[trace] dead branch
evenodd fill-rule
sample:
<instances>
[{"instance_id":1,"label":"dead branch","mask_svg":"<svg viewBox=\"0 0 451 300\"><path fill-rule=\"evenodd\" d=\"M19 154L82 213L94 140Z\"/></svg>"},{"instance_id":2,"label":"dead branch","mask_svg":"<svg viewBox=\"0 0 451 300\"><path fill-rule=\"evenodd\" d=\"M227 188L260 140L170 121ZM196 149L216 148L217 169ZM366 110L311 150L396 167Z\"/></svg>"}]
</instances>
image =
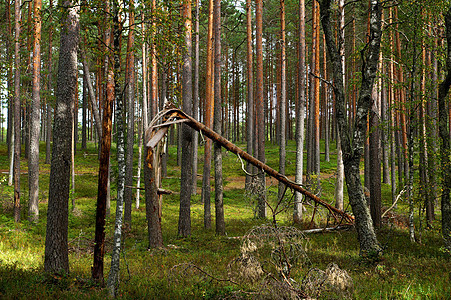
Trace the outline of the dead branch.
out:
<instances>
[{"instance_id":1,"label":"dead branch","mask_svg":"<svg viewBox=\"0 0 451 300\"><path fill-rule=\"evenodd\" d=\"M200 132L229 151L239 156L249 163L255 166L291 189L301 193L324 207L336 218L335 214L340 215L347 223L354 224L354 217L345 212L338 209L332 206L309 191L306 190L296 183L290 180L284 175L278 172L249 154L214 131L177 108L173 104L168 103L163 111L160 112L151 124L155 124L158 122L157 117L163 119L163 124L168 125L160 128L158 131L164 131L166 132L156 134L151 137L151 133L153 130L153 126L150 126L146 131L146 143L148 147L155 145L162 139L167 131L170 124L175 119L187 119L186 124L195 130Z\"/></svg>"},{"instance_id":2,"label":"dead branch","mask_svg":"<svg viewBox=\"0 0 451 300\"><path fill-rule=\"evenodd\" d=\"M406 192L407 188L407 186L405 186L400 192L397 196L394 202L391 207L386 210L381 216L381 219L392 209L395 207L398 201L404 192Z\"/></svg>"}]
</instances>

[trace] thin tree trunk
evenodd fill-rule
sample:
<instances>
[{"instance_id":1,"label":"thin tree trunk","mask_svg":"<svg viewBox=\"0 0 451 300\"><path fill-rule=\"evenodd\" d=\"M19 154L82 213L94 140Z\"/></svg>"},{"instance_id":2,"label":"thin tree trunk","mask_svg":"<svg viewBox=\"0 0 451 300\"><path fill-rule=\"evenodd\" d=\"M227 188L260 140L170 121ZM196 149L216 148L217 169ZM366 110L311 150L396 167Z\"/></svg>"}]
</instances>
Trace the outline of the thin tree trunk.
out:
<instances>
[{"instance_id":1,"label":"thin tree trunk","mask_svg":"<svg viewBox=\"0 0 451 300\"><path fill-rule=\"evenodd\" d=\"M262 42L263 22L262 24L263 16L263 0L256 0L256 58L257 62L256 77L257 86L256 95L256 116L257 118L256 125L258 132L257 142L258 146L258 150L257 157L261 162L265 163L265 119L263 97L263 51ZM266 218L266 194L265 173L260 171L259 174L258 214L258 218Z\"/></svg>"},{"instance_id":2,"label":"thin tree trunk","mask_svg":"<svg viewBox=\"0 0 451 300\"><path fill-rule=\"evenodd\" d=\"M214 27L215 49L214 72L214 124L213 128L220 136L222 133L221 110L222 106L221 93L221 0L214 0ZM221 145L217 143L214 143L214 156L215 178L215 206L216 228L216 233L220 235L225 235L225 223L224 216L223 197L222 158Z\"/></svg>"},{"instance_id":3,"label":"thin tree trunk","mask_svg":"<svg viewBox=\"0 0 451 300\"><path fill-rule=\"evenodd\" d=\"M339 209L344 209L344 172L343 157L341 137L340 129L339 128L336 117L336 113L334 113L335 119L334 125L336 129L337 135L336 141L337 157L337 175L335 183L335 189L334 193L336 202L335 207ZM345 44L345 19L344 0L340 0L339 5L340 17L339 28L341 29L339 32L339 50L341 62L342 73L343 87L346 85L346 80L345 75L346 67L345 47L344 42Z\"/></svg>"},{"instance_id":4,"label":"thin tree trunk","mask_svg":"<svg viewBox=\"0 0 451 300\"><path fill-rule=\"evenodd\" d=\"M305 4L304 0L299 0L299 42L300 40L299 49L299 70L298 74L299 80L299 98L297 99L296 114L296 173L295 180L297 184L301 185L303 182L303 164L304 132L305 99L305 91L306 93L305 80L306 78L305 73ZM295 196L295 200L293 218L294 223L300 224L302 220L302 194L296 191Z\"/></svg>"},{"instance_id":5,"label":"thin tree trunk","mask_svg":"<svg viewBox=\"0 0 451 300\"><path fill-rule=\"evenodd\" d=\"M142 150L144 138L144 134L148 126L148 115L147 92L147 59L146 57L147 49L144 36L146 31L145 28L144 18L144 14L141 14L142 46L142 103L141 118L141 122L138 133L138 137L140 146L138 174L137 185L140 188L141 171L140 167L142 163ZM136 207L138 210L140 203L139 194L139 190L138 188L136 199ZM146 174L147 170L146 164L144 164L144 175ZM146 180L146 175L143 180Z\"/></svg>"},{"instance_id":6,"label":"thin tree trunk","mask_svg":"<svg viewBox=\"0 0 451 300\"><path fill-rule=\"evenodd\" d=\"M214 67L213 58L214 49L213 46L213 11L214 9L213 0L209 0L208 26L207 43L206 73L205 110L205 123L207 127L212 128L213 126L213 121L214 103L213 99L214 95L214 91L213 87L214 79L212 72ZM211 157L212 141L207 138L204 148L204 162L202 188L202 198L204 205L204 228L208 229L211 228L211 186L210 182L211 164Z\"/></svg>"},{"instance_id":7,"label":"thin tree trunk","mask_svg":"<svg viewBox=\"0 0 451 300\"><path fill-rule=\"evenodd\" d=\"M253 46L252 23L252 7L251 0L246 0L247 43L247 109L247 119L246 128L247 152L252 155L254 155L253 139L254 137L254 97L253 70L253 52L252 48ZM246 168L246 185L245 183L246 190L250 190L250 185L253 180L249 174L254 173L254 169L250 163L247 163Z\"/></svg>"},{"instance_id":8,"label":"thin tree trunk","mask_svg":"<svg viewBox=\"0 0 451 300\"><path fill-rule=\"evenodd\" d=\"M323 125L325 129L324 132L325 154L325 160L326 162L330 162L330 143L329 116L328 105L329 101L329 86L326 84L324 84L324 103L323 107L324 121ZM326 43L324 35L323 36L323 75L325 80L327 81L328 79L327 70Z\"/></svg>"},{"instance_id":9,"label":"thin tree trunk","mask_svg":"<svg viewBox=\"0 0 451 300\"><path fill-rule=\"evenodd\" d=\"M20 162L21 140L20 129L21 131L21 117L20 110L21 112L20 97L21 97L20 90L20 46L20 24L21 20L20 5L21 0L15 0L15 57L14 61L15 73L14 86L15 84L14 101L14 133L15 137L14 150L14 219L16 223L20 221L21 204L20 206Z\"/></svg>"},{"instance_id":10,"label":"thin tree trunk","mask_svg":"<svg viewBox=\"0 0 451 300\"><path fill-rule=\"evenodd\" d=\"M62 3L63 14L61 36L56 95L55 121L54 126L54 139L50 174L49 193L49 198L47 214L47 223L44 266L45 271L55 273L69 273L68 243L68 207L70 176L70 169L71 143L74 102L76 91L78 72L77 53L79 38L79 17L78 13L79 7L75 5L71 1L67 0Z\"/></svg>"},{"instance_id":11,"label":"thin tree trunk","mask_svg":"<svg viewBox=\"0 0 451 300\"><path fill-rule=\"evenodd\" d=\"M142 159L142 151L143 145L142 130L143 126L142 115L140 118L138 112L138 119L139 117L138 126L138 157L137 178L137 186L138 188L136 192L135 208L139 210L140 204L140 193L141 179ZM139 108L139 102L138 105L138 111L140 111Z\"/></svg>"},{"instance_id":12,"label":"thin tree trunk","mask_svg":"<svg viewBox=\"0 0 451 300\"><path fill-rule=\"evenodd\" d=\"M37 222L39 215L39 147L40 125L40 87L41 53L41 14L42 0L34 0L34 31L33 54L32 94L32 100L30 116L30 134L28 167L29 181L29 209L28 213L30 221Z\"/></svg>"},{"instance_id":13,"label":"thin tree trunk","mask_svg":"<svg viewBox=\"0 0 451 300\"><path fill-rule=\"evenodd\" d=\"M49 23L51 24L49 28L48 43L48 63L47 68L48 72L47 79L47 90L48 94L47 103L47 114L46 119L47 123L46 138L46 156L45 163L50 165L51 161L51 144L52 122L52 108L49 100L51 94L52 88L52 77L53 71L52 73L53 61L53 27L52 23L53 23L52 17L50 15ZM53 1L51 0L49 2L49 9L52 10L53 8Z\"/></svg>"},{"instance_id":14,"label":"thin tree trunk","mask_svg":"<svg viewBox=\"0 0 451 300\"><path fill-rule=\"evenodd\" d=\"M128 188L133 185L133 165L134 143L134 137L135 119L134 115L135 111L135 101L134 97L135 87L134 45L134 32L135 28L134 1L132 0L129 3L129 31L127 45L126 77L126 102L128 114L127 125L127 137L125 183L124 200L125 205L124 210L124 222L130 229L132 222L132 217L131 213L132 209L132 203L133 193L131 188Z\"/></svg>"},{"instance_id":15,"label":"thin tree trunk","mask_svg":"<svg viewBox=\"0 0 451 300\"><path fill-rule=\"evenodd\" d=\"M87 110L88 106L87 101L88 96L87 91L87 86L86 79L83 75L83 81L82 106L82 141L81 148L84 150L88 149L87 148ZM49 110L49 105L48 108Z\"/></svg>"},{"instance_id":16,"label":"thin tree trunk","mask_svg":"<svg viewBox=\"0 0 451 300\"><path fill-rule=\"evenodd\" d=\"M281 72L280 75L281 79L280 92L281 97L280 98L280 123L279 154L279 173L285 174L286 154L286 91L286 43L285 20L285 0L280 0L280 17L281 35L280 46L281 50L280 63L280 68ZM279 183L278 190L278 199L282 198L285 190L285 186L281 183Z\"/></svg>"},{"instance_id":17,"label":"thin tree trunk","mask_svg":"<svg viewBox=\"0 0 451 300\"><path fill-rule=\"evenodd\" d=\"M112 256L111 259L111 266L107 282L107 286L110 296L116 296L116 292L119 282L120 260L121 243L124 203L125 179L126 173L125 150L124 123L125 115L124 102L121 83L120 84L121 72L121 47L120 42L122 33L119 2L115 0L113 2L113 37L114 53L113 57L114 61L114 92L116 105L115 110L115 120L117 129L116 133L118 170L117 175L117 188L116 211L114 231Z\"/></svg>"},{"instance_id":18,"label":"thin tree trunk","mask_svg":"<svg viewBox=\"0 0 451 300\"><path fill-rule=\"evenodd\" d=\"M320 79L319 81L320 73L320 26L319 5L317 1L314 1L314 12L315 16L314 27L314 35L315 35L313 43L314 59L313 73L315 74L314 83L314 109L313 120L314 143L312 143L313 164L312 169L313 173L317 175L317 190L320 191Z\"/></svg>"},{"instance_id":19,"label":"thin tree trunk","mask_svg":"<svg viewBox=\"0 0 451 300\"><path fill-rule=\"evenodd\" d=\"M193 114L195 119L199 121L199 15L199 0L195 0L195 51L194 55L195 59L194 66L194 77L193 100ZM197 195L197 182L198 160L198 133L194 131L193 144L193 184L192 191L193 195Z\"/></svg>"},{"instance_id":20,"label":"thin tree trunk","mask_svg":"<svg viewBox=\"0 0 451 300\"><path fill-rule=\"evenodd\" d=\"M12 90L13 80L13 61L12 46L12 42L11 38L13 37L12 33L11 12L11 5L10 1L6 1L5 17L6 27L6 46L7 78L7 110L7 138L8 154L10 157L11 164L13 164L13 154L14 144L12 141L12 136L14 131L13 118L13 97ZM10 171L10 177L8 185L12 186L12 179L13 175Z\"/></svg>"},{"instance_id":21,"label":"thin tree trunk","mask_svg":"<svg viewBox=\"0 0 451 300\"><path fill-rule=\"evenodd\" d=\"M81 53L82 62L83 66L84 77L86 80L89 96L91 103L92 114L94 117L96 131L99 138L102 137L102 122L100 116L99 109L97 103L95 94L89 73L89 69L84 51L80 51Z\"/></svg>"}]
</instances>

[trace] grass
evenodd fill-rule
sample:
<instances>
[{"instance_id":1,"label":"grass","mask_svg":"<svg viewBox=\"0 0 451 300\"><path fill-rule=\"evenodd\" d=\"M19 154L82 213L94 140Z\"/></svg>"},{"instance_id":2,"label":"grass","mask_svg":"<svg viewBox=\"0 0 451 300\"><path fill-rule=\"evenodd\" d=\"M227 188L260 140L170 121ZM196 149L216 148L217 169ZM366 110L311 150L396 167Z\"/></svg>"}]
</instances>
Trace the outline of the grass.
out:
<instances>
[{"instance_id":1,"label":"grass","mask_svg":"<svg viewBox=\"0 0 451 300\"><path fill-rule=\"evenodd\" d=\"M192 237L182 239L177 236L180 178L180 167L176 167L176 147L171 146L169 153L168 178L163 181L164 188L172 190L177 193L164 197L162 225L165 249L149 251L143 197L139 211L134 208L132 229L126 232L121 263L121 280L118 299L211 299L228 297L241 288L230 283L211 280L199 280L196 276L179 278L171 271L173 267L185 263L195 264L216 278L227 278L227 265L240 254L240 239L228 238L242 236L253 227L267 222L255 219L250 199L243 192L244 179L240 161L230 153L224 153L224 175L226 184L224 196L227 237L215 236L214 229L204 230L203 225L203 205L200 201L200 194L192 197ZM74 299L104 299L107 294L105 290L98 287L90 280L94 231L98 161L95 147L90 143L87 151L79 151L76 157L76 173L75 196L77 211L69 215L69 246L70 274L63 276L47 275L43 270L49 173L49 165L44 164L44 148L41 144L40 209L40 220L36 225L27 222L27 177L25 173L21 178L22 220L19 224L14 223L12 213L12 187L7 186L4 173L0 185L0 299L42 299L51 298ZM406 228L396 226L390 223L378 231L378 237L385 250L383 259L371 262L359 256L357 237L355 230L307 235L309 247L307 252L312 265L300 266L293 270L293 278L299 283L310 268L325 269L332 261L350 273L354 283L353 299L449 299L451 295L451 264L448 254L443 252L438 220L433 229L421 231L421 243L411 243ZM107 218L106 239L105 275L108 274L111 255L115 202L112 190L111 215ZM322 198L333 203L333 179L322 179ZM279 154L275 145L267 144L267 163L277 170ZM287 175L294 176L294 143L289 140L287 150ZM323 177L329 177L334 172L336 157L332 148L330 162L321 161ZM8 163L5 144L0 144L0 169L8 170ZM278 215L279 225L291 226L291 211ZM390 185L383 185L384 206L388 206L391 201ZM270 187L270 201L274 203L277 191L277 184L268 180ZM323 211L315 217L316 224L324 224L328 219ZM405 216L408 204L400 203L397 210L400 216ZM200 162L199 174L202 170L203 150L200 146L199 151ZM26 171L26 159L21 162L21 169ZM307 217L312 212L310 208L306 213Z\"/></svg>"}]
</instances>

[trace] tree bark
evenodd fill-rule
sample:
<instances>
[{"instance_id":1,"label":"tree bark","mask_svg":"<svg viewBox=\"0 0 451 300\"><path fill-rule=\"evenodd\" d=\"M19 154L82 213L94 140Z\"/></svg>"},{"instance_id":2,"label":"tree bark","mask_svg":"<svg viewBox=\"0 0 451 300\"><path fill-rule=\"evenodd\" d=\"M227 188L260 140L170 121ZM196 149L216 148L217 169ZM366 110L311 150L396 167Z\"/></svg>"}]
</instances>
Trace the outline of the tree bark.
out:
<instances>
[{"instance_id":1,"label":"tree bark","mask_svg":"<svg viewBox=\"0 0 451 300\"><path fill-rule=\"evenodd\" d=\"M263 94L263 48L262 44L263 22L263 0L256 0L256 59L257 63L256 68L256 81L257 85L256 92L256 114L257 140L258 148L257 157L261 162L265 163L265 120ZM258 205L258 218L266 218L266 191L265 176L264 172L259 172Z\"/></svg>"},{"instance_id":2,"label":"tree bark","mask_svg":"<svg viewBox=\"0 0 451 300\"><path fill-rule=\"evenodd\" d=\"M193 99L193 114L195 119L199 121L199 15L199 0L195 0L195 47L195 51L194 55L195 59L194 66L194 76ZM193 136L193 173L192 171L193 176L192 191L193 195L197 195L197 182L198 160L198 133L194 131Z\"/></svg>"},{"instance_id":3,"label":"tree bark","mask_svg":"<svg viewBox=\"0 0 451 300\"><path fill-rule=\"evenodd\" d=\"M114 72L112 68L109 68L107 75L106 96L103 104L102 135L100 150L98 189L97 197L96 220L94 252L94 261L92 269L92 278L103 286L104 283L104 276L103 271L105 239L105 219L107 211L107 197L109 181L109 173L110 157L111 141L112 119L113 104L114 98Z\"/></svg>"},{"instance_id":4,"label":"tree bark","mask_svg":"<svg viewBox=\"0 0 451 300\"><path fill-rule=\"evenodd\" d=\"M63 15L60 45L60 50L58 68L56 95L56 101L54 131L54 139L50 174L49 193L49 200L48 205L44 268L47 272L58 273L62 272L65 273L69 272L68 244L68 206L70 179L70 170L71 148L73 112L76 92L78 71L77 53L79 38L79 17L78 13L79 7L75 5L72 1L67 0L62 3Z\"/></svg>"},{"instance_id":5,"label":"tree bark","mask_svg":"<svg viewBox=\"0 0 451 300\"><path fill-rule=\"evenodd\" d=\"M336 117L334 124L337 134L336 140L337 156L337 175L335 183L335 207L339 209L344 209L344 172L343 157L342 144L339 130ZM340 0L339 4L340 18L339 26L340 30L338 35L339 37L339 49L342 71L343 89L346 84L346 76L345 78L346 69L345 44L345 19L344 0ZM353 112L351 115L353 119L354 117ZM336 116L336 113L333 115Z\"/></svg>"},{"instance_id":6,"label":"tree bark","mask_svg":"<svg viewBox=\"0 0 451 300\"><path fill-rule=\"evenodd\" d=\"M178 230L178 235L182 237L188 237L191 233L191 219L190 212L192 181L192 170L193 133L192 129L182 124L182 130L181 134L182 140L181 178L180 199L180 206ZM193 109L192 94L192 58L191 60L192 44L191 29L192 25L191 18L191 0L183 0L182 17L184 20L183 32L185 48L183 55L182 82L182 94L183 108L188 114L192 114Z\"/></svg>"},{"instance_id":7,"label":"tree bark","mask_svg":"<svg viewBox=\"0 0 451 300\"><path fill-rule=\"evenodd\" d=\"M304 132L305 99L306 88L305 85L306 74L305 69L305 4L304 0L299 0L299 67L298 76L299 84L299 98L297 99L296 112L296 173L295 180L297 184L301 185L303 182L303 164ZM302 220L302 194L296 191L295 196L295 200L293 218L294 223L300 224Z\"/></svg>"},{"instance_id":8,"label":"tree bark","mask_svg":"<svg viewBox=\"0 0 451 300\"><path fill-rule=\"evenodd\" d=\"M48 94L47 103L47 114L46 119L47 123L46 138L46 156L45 163L50 165L51 161L51 150L52 116L52 107L50 104L50 97L52 89L53 59L53 25L50 25L49 30L48 41L48 63L47 68L48 72L47 79L47 90ZM51 10L53 7L53 1L51 0L49 2L49 9ZM52 17L50 17L50 24L53 22Z\"/></svg>"},{"instance_id":9,"label":"tree bark","mask_svg":"<svg viewBox=\"0 0 451 300\"><path fill-rule=\"evenodd\" d=\"M222 110L221 87L221 0L214 0L214 34L215 42L214 87L214 124L213 128L220 136L222 133ZM221 145L215 142L214 147L214 156L215 178L215 206L216 228L216 233L220 235L225 235L225 226L223 200L223 189L222 158Z\"/></svg>"},{"instance_id":10,"label":"tree bark","mask_svg":"<svg viewBox=\"0 0 451 300\"><path fill-rule=\"evenodd\" d=\"M208 26L207 41L206 73L205 98L205 123L207 127L212 128L213 126L213 121L214 103L213 99L214 95L214 91L213 87L214 79L212 72L214 67L213 56L214 51L213 44L214 37L213 36L213 14L214 6L213 0L209 0ZM211 228L211 186L210 182L211 164L211 157L212 141L207 138L204 148L204 165L203 170L202 193L201 197L204 204L204 228L208 229Z\"/></svg>"},{"instance_id":11,"label":"tree bark","mask_svg":"<svg viewBox=\"0 0 451 300\"><path fill-rule=\"evenodd\" d=\"M247 112L246 131L247 151L249 154L254 155L253 139L254 137L254 95L253 72L253 45L252 22L252 5L251 0L246 0L246 15L247 37L247 103ZM250 190L250 185L253 180L249 174L254 173L254 169L251 164L247 163L246 168L247 173L246 176L245 186L246 190Z\"/></svg>"},{"instance_id":12,"label":"tree bark","mask_svg":"<svg viewBox=\"0 0 451 300\"><path fill-rule=\"evenodd\" d=\"M14 65L15 69L14 82L15 89L14 94L14 133L15 137L14 150L14 219L16 223L20 221L20 214L21 210L20 199L20 163L21 141L21 136L20 132L21 128L21 117L20 110L21 112L20 97L20 66L20 24L21 20L20 5L21 0L15 0L15 54Z\"/></svg>"},{"instance_id":13,"label":"tree bark","mask_svg":"<svg viewBox=\"0 0 451 300\"><path fill-rule=\"evenodd\" d=\"M380 228L381 226L382 203L381 196L381 161L379 153L380 143L379 117L376 111L372 110L370 113L370 138L369 136L370 143L369 147L370 167L370 183L369 187L370 193L370 210L373 223L376 228Z\"/></svg>"},{"instance_id":14,"label":"tree bark","mask_svg":"<svg viewBox=\"0 0 451 300\"><path fill-rule=\"evenodd\" d=\"M134 143L134 137L135 119L134 115L135 111L135 102L134 95L135 89L135 71L134 60L135 56L134 51L134 32L135 28L134 1L132 0L129 3L129 29L127 45L126 72L126 92L127 114L128 115L127 126L126 167L125 174L125 186L133 186L133 165ZM131 188L126 188L124 192L124 201L125 205L124 210L124 222L130 229L132 221L132 217L131 213L132 209L132 203L133 193Z\"/></svg>"},{"instance_id":15,"label":"tree bark","mask_svg":"<svg viewBox=\"0 0 451 300\"><path fill-rule=\"evenodd\" d=\"M281 174L285 174L286 154L286 42L285 19L285 0L280 0L280 29L281 35L280 46L281 50L280 63L280 75L281 79L280 86L280 128L279 135L280 133L279 142L279 171ZM278 199L282 198L285 190L285 186L281 183L279 183L278 190Z\"/></svg>"},{"instance_id":16,"label":"tree bark","mask_svg":"<svg viewBox=\"0 0 451 300\"><path fill-rule=\"evenodd\" d=\"M114 87L114 96L116 104L115 109L117 157L118 168L117 177L117 187L116 210L113 241L113 247L111 261L111 266L107 282L107 286L110 296L116 296L116 290L119 283L120 260L121 242L124 204L125 178L126 174L125 149L124 122L125 116L123 90L121 83L121 51L122 21L120 15L120 5L118 0L113 0L113 51L114 73L113 77Z\"/></svg>"},{"instance_id":17,"label":"tree bark","mask_svg":"<svg viewBox=\"0 0 451 300\"><path fill-rule=\"evenodd\" d=\"M39 217L39 148L40 126L40 88L41 54L41 14L42 0L34 0L34 12L33 10L34 20L33 61L32 84L32 99L30 117L30 138L28 166L29 184L29 209L28 213L30 222L37 222Z\"/></svg>"},{"instance_id":18,"label":"tree bark","mask_svg":"<svg viewBox=\"0 0 451 300\"><path fill-rule=\"evenodd\" d=\"M381 247L376 237L368 206L367 206L360 178L359 169L360 160L363 153L363 144L365 136L366 119L371 103L371 94L377 69L379 56L381 35L381 6L378 0L371 0L370 5L370 35L364 60L361 85L357 107L357 112L354 126L354 130L350 130L346 117L345 99L343 81L342 61L337 50L331 23L331 0L321 0L321 20L325 36L329 54L333 65L334 87L334 92L336 97L337 113L337 120L342 144L344 168L350 203L356 219L356 228L360 245L360 251L362 255L376 255L382 251Z\"/></svg>"}]
</instances>

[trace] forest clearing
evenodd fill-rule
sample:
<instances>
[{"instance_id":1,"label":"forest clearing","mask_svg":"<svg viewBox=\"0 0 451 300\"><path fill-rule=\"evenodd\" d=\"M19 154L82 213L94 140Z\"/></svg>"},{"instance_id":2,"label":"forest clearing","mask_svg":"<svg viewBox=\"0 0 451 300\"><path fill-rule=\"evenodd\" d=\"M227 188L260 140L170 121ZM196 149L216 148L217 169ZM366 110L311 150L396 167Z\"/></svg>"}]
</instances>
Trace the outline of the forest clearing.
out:
<instances>
[{"instance_id":1,"label":"forest clearing","mask_svg":"<svg viewBox=\"0 0 451 300\"><path fill-rule=\"evenodd\" d=\"M447 0L312 0L148 0L144 1L6 0L0 6L0 65L0 299L56 298L93 299L104 298L143 299L451 299L451 98L451 3Z\"/></svg>"}]
</instances>

